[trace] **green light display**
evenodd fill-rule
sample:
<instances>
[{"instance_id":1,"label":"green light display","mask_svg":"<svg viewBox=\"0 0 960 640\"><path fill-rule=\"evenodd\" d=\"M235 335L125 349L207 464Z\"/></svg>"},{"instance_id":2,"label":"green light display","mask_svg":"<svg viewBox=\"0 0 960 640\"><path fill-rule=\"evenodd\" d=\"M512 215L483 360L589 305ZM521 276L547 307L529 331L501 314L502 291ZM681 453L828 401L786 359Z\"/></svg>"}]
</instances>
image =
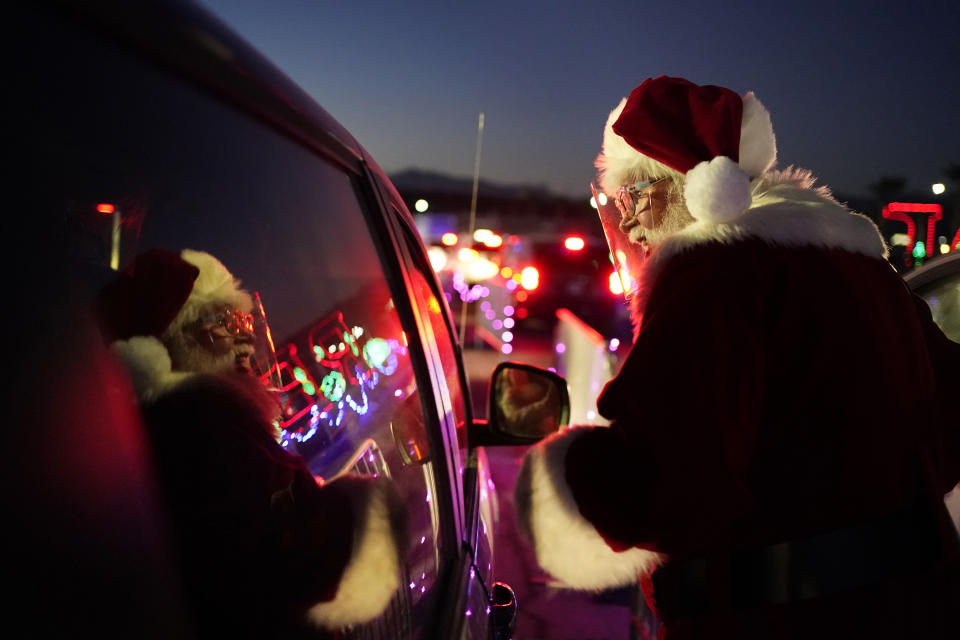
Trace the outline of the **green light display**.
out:
<instances>
[{"instance_id":1,"label":"green light display","mask_svg":"<svg viewBox=\"0 0 960 640\"><path fill-rule=\"evenodd\" d=\"M381 338L371 338L364 347L364 358L369 366L382 366L391 353L391 348L387 341Z\"/></svg>"},{"instance_id":2,"label":"green light display","mask_svg":"<svg viewBox=\"0 0 960 640\"><path fill-rule=\"evenodd\" d=\"M321 382L321 390L324 396L333 402L338 402L343 396L346 386L346 382L342 374L337 371L332 371L325 376Z\"/></svg>"}]
</instances>

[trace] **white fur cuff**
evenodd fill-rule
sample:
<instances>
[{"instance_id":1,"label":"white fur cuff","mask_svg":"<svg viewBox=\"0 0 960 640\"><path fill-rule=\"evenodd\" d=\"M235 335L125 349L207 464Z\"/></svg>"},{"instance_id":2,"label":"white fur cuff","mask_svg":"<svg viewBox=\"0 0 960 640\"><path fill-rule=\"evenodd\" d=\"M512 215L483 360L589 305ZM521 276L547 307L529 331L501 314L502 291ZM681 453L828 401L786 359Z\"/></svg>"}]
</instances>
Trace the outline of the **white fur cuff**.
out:
<instances>
[{"instance_id":1,"label":"white fur cuff","mask_svg":"<svg viewBox=\"0 0 960 640\"><path fill-rule=\"evenodd\" d=\"M378 483L370 487L371 491L357 491L351 501L354 509L361 509L366 502L366 517L356 520L363 523L363 529L355 537L354 550L340 581L336 595L333 600L315 605L308 610L308 617L314 624L330 629L336 629L369 621L382 613L400 585L400 541L395 533L390 515L390 497L385 486Z\"/></svg>"},{"instance_id":2,"label":"white fur cuff","mask_svg":"<svg viewBox=\"0 0 960 640\"><path fill-rule=\"evenodd\" d=\"M171 359L165 346L156 338L148 336L135 336L127 340L116 341L111 346L111 351L122 359L128 370L138 398L142 403L152 401L176 384L191 375L187 373L176 373L172 371Z\"/></svg>"},{"instance_id":3,"label":"white fur cuff","mask_svg":"<svg viewBox=\"0 0 960 640\"><path fill-rule=\"evenodd\" d=\"M580 513L565 479L565 458L571 443L592 429L576 428L551 437L532 448L526 455L516 488L516 503L519 521L527 526L534 545L537 560L545 570L571 588L586 590L601 590L636 583L640 574L651 570L658 561L659 555L651 551L635 548L620 552L613 551L590 523Z\"/></svg>"}]
</instances>

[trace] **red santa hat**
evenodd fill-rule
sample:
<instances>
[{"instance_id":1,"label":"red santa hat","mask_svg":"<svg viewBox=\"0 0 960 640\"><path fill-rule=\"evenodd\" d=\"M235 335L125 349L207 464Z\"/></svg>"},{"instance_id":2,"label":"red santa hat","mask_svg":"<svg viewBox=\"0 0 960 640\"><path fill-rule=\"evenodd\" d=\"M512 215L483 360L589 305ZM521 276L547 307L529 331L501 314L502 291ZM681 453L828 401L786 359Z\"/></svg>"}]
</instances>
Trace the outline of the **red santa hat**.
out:
<instances>
[{"instance_id":1,"label":"red santa hat","mask_svg":"<svg viewBox=\"0 0 960 640\"><path fill-rule=\"evenodd\" d=\"M222 305L248 312L253 308L253 300L221 262L208 253L184 249L180 254L165 250L155 249L139 254L97 298L96 305L102 328L114 352L122 359L129 370L138 397L145 401L153 399L192 374L173 370L170 354L162 341L163 337L208 313L211 307Z\"/></svg>"},{"instance_id":2,"label":"red santa hat","mask_svg":"<svg viewBox=\"0 0 960 640\"><path fill-rule=\"evenodd\" d=\"M611 112L605 128L603 150L596 161L601 188L610 196L621 186L631 184L639 180L664 177L683 177L686 206L696 220L714 223L731 222L751 205L750 182L772 168L776 159L776 145L769 113L751 92L742 98L731 90L712 85L699 86L681 78L662 76L643 82Z\"/></svg>"},{"instance_id":3,"label":"red santa hat","mask_svg":"<svg viewBox=\"0 0 960 640\"><path fill-rule=\"evenodd\" d=\"M180 327L199 317L211 305L219 303L248 313L253 307L252 298L219 260L208 253L186 249L179 254L161 249L154 249L138 255L98 297L97 304L103 327L110 340L126 340L135 336L150 336L159 338L170 329Z\"/></svg>"}]
</instances>

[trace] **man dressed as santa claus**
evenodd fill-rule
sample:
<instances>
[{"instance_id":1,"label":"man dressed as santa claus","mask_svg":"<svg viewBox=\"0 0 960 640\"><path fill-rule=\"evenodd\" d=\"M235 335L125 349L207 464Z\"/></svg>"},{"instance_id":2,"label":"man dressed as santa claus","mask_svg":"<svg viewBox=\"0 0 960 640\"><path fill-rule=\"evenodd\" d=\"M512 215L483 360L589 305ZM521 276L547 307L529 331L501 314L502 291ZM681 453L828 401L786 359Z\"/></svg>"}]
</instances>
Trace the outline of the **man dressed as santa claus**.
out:
<instances>
[{"instance_id":1,"label":"man dressed as santa claus","mask_svg":"<svg viewBox=\"0 0 960 640\"><path fill-rule=\"evenodd\" d=\"M942 498L960 479L960 426L950 402L960 396L960 346L943 337L925 304L913 296L886 260L886 245L870 220L845 208L803 170L775 171L776 147L769 114L755 96L666 76L644 81L609 116L598 160L599 189L616 212L607 234L631 291L636 340L618 375L602 391L597 406L611 426L572 428L541 442L527 454L515 493L519 515L543 568L573 588L600 590L639 581L666 638L960 638L960 547Z\"/></svg>"},{"instance_id":2,"label":"man dressed as santa claus","mask_svg":"<svg viewBox=\"0 0 960 640\"><path fill-rule=\"evenodd\" d=\"M141 406L162 491L169 510L182 561L180 570L189 609L201 637L299 637L317 628L335 629L373 619L385 608L399 585L404 535L404 508L390 480L346 475L324 484L310 473L303 459L282 449L275 439L274 422L279 414L279 402L255 373L254 360L269 354L255 352L254 301L222 263L208 253L188 250L177 253L154 249L141 255L99 296L98 307L113 349L127 365Z\"/></svg>"}]
</instances>

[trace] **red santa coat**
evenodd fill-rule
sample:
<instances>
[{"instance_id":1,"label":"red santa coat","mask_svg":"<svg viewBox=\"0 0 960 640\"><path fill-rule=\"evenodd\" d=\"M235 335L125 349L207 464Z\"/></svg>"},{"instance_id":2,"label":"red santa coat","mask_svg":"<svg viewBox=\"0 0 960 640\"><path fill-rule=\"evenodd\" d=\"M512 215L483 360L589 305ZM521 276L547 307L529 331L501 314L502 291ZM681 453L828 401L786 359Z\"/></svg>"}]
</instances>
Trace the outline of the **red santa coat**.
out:
<instances>
[{"instance_id":1,"label":"red santa coat","mask_svg":"<svg viewBox=\"0 0 960 640\"><path fill-rule=\"evenodd\" d=\"M405 533L404 510L397 491L389 480L345 475L321 486L309 471L303 458L286 452L274 439L272 421L277 405L254 376L179 373L172 371L164 346L153 337L136 337L112 345L130 369L139 397L161 488L167 504L181 562L179 568L198 637L316 638L320 629L336 629L370 620L381 613L398 587Z\"/></svg>"},{"instance_id":2,"label":"red santa coat","mask_svg":"<svg viewBox=\"0 0 960 640\"><path fill-rule=\"evenodd\" d=\"M631 354L598 399L599 413L612 421L610 428L575 428L544 442L529 453L517 487L517 503L543 567L576 588L607 588L642 577L651 605L660 611L666 637L960 637L960 573L956 536L943 509L942 498L960 479L960 430L947 405L960 392L960 345L948 341L884 258L885 248L874 226L788 174L755 186L753 207L730 225L695 224L667 240L647 263L635 304L639 328ZM757 564L778 553L813 553L812 567L830 569L829 555L837 552L837 573L822 586L776 593L774 583L791 563ZM868 567L843 566L853 555L843 547L859 540L863 527L873 542L902 540L907 547L870 550Z\"/></svg>"}]
</instances>

